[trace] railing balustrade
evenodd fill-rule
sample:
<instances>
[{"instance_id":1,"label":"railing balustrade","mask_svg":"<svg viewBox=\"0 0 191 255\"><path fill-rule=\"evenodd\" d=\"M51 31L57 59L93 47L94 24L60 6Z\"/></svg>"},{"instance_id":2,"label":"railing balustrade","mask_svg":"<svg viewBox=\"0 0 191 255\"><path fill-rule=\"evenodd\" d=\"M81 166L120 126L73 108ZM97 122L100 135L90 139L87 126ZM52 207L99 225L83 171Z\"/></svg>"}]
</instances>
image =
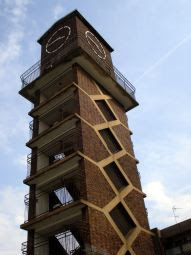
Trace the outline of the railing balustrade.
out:
<instances>
[{"instance_id":1,"label":"railing balustrade","mask_svg":"<svg viewBox=\"0 0 191 255\"><path fill-rule=\"evenodd\" d=\"M24 199L25 209L26 214L25 215L25 224L29 220L27 212L29 211L29 208L30 204L36 204L36 212L34 218L38 217L48 212L50 212L59 208L63 206L65 206L71 203L80 199L80 193L75 184L73 183L67 183L60 188L59 189L53 190L50 192L41 192L35 195L35 202L33 197L31 199L29 194L25 195Z\"/></svg>"},{"instance_id":2,"label":"railing balustrade","mask_svg":"<svg viewBox=\"0 0 191 255\"><path fill-rule=\"evenodd\" d=\"M94 52L92 52L90 46L85 39L83 34L79 33L79 34L73 37L71 37L65 45L63 50L58 53L55 57L51 59L51 63L50 65L50 60L49 58L45 58L39 61L31 67L21 75L22 87L22 89L31 83L43 74L43 67L48 66L54 66L54 64L62 58L66 56L68 52L68 49L71 49L72 47L76 47L76 43L78 39L79 42L83 42L83 45L85 45L87 49L89 55L92 55L94 60L100 65L103 66L104 70L116 80L118 84L124 88L132 97L135 97L135 89L133 85L126 79L116 67L105 60L97 58ZM113 76L114 73L114 78Z\"/></svg>"},{"instance_id":3,"label":"railing balustrade","mask_svg":"<svg viewBox=\"0 0 191 255\"><path fill-rule=\"evenodd\" d=\"M33 137L33 121L34 120L30 121L29 126L29 138L32 139Z\"/></svg>"},{"instance_id":4,"label":"railing balustrade","mask_svg":"<svg viewBox=\"0 0 191 255\"><path fill-rule=\"evenodd\" d=\"M70 230L63 232L54 236L47 238L49 240L43 241L39 241L39 239L35 239L34 244L32 243L26 242L22 243L21 250L23 255L26 255L31 254L31 251L34 251L34 254L49 254L51 255L59 253L63 248L63 254L74 255L75 253L77 254L81 254L75 252L80 251L80 246L78 242Z\"/></svg>"},{"instance_id":5,"label":"railing balustrade","mask_svg":"<svg viewBox=\"0 0 191 255\"><path fill-rule=\"evenodd\" d=\"M42 167L43 168L51 165L63 159L72 153L73 153L78 150L80 150L80 141L81 141L80 137L80 133L74 128L67 132L67 134L63 135L60 139L60 140L55 142L53 141L52 141L47 144L46 145L46 149L43 150L43 151L36 153L31 153L27 155L27 176L28 178L31 174L33 162L36 162L40 156L46 156L47 158L47 164ZM61 149L56 152L52 155L49 155L49 149L50 149L57 146L60 145ZM36 165L37 163L33 164ZM35 168L37 167L35 166L34 166Z\"/></svg>"},{"instance_id":6,"label":"railing balustrade","mask_svg":"<svg viewBox=\"0 0 191 255\"><path fill-rule=\"evenodd\" d=\"M56 104L45 112L40 118L39 121L38 125L40 125L40 122L45 122L46 124L46 116L48 112L50 115L52 110L58 109L58 110L60 113L57 118L57 120L52 123L44 130L43 131L47 130L56 124L57 124L62 121L70 115L75 112L74 109L76 108L70 108L67 113L63 111L64 106L67 105L67 104L69 100L72 100L74 103L75 101L74 99L70 99L70 97L67 97L68 101L67 102L61 103L63 102L60 102ZM31 140L33 138L37 137L39 132L37 132L37 126L34 130L34 120L31 120L29 124L29 139Z\"/></svg>"},{"instance_id":7,"label":"railing balustrade","mask_svg":"<svg viewBox=\"0 0 191 255\"><path fill-rule=\"evenodd\" d=\"M54 236L49 237L44 241L40 241L39 239L35 239L34 244L29 242L24 242L21 247L22 255L31 255L34 251L34 254L50 254L48 255L62 254L61 251L63 248L63 254L74 255L110 255L106 251L96 248L95 246L91 247L92 246L86 247L82 247L81 243L75 238L72 232L72 230L68 230L66 231L58 234ZM83 233L84 236L88 233ZM103 235L103 233L100 234Z\"/></svg>"}]
</instances>

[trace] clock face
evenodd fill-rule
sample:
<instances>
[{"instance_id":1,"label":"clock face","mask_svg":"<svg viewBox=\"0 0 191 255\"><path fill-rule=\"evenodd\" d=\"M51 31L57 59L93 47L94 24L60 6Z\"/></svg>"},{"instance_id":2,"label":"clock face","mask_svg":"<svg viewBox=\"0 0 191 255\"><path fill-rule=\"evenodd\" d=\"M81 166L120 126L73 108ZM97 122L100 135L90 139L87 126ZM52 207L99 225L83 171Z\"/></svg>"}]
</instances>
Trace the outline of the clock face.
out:
<instances>
[{"instance_id":1,"label":"clock face","mask_svg":"<svg viewBox=\"0 0 191 255\"><path fill-rule=\"evenodd\" d=\"M104 49L102 45L99 40L98 40L94 34L89 31L87 31L85 32L86 38L87 40L92 49L97 56L102 59L106 59L106 54Z\"/></svg>"},{"instance_id":2,"label":"clock face","mask_svg":"<svg viewBox=\"0 0 191 255\"><path fill-rule=\"evenodd\" d=\"M64 46L64 45L67 41L71 33L71 28L68 26L64 26L62 27L61 27L53 33L51 37L48 40L46 44L46 52L49 53L53 53L57 51L62 47Z\"/></svg>"}]
</instances>

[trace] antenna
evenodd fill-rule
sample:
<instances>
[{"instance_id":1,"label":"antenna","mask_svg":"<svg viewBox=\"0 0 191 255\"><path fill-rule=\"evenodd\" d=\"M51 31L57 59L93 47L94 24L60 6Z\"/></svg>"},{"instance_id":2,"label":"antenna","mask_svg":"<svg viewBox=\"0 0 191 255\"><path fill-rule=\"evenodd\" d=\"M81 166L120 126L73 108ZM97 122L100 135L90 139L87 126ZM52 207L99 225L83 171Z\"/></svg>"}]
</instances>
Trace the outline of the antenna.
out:
<instances>
[{"instance_id":1,"label":"antenna","mask_svg":"<svg viewBox=\"0 0 191 255\"><path fill-rule=\"evenodd\" d=\"M178 223L179 230L181 234L181 228L180 224L177 219L180 217L177 215L176 216L176 211L180 209L181 209L183 208L178 208L174 206L172 207L174 218L177 225Z\"/></svg>"},{"instance_id":2,"label":"antenna","mask_svg":"<svg viewBox=\"0 0 191 255\"><path fill-rule=\"evenodd\" d=\"M177 216L176 214L176 210L182 209L183 208L178 208L174 206L172 208L174 217L176 224L178 223L177 218L179 218L178 214Z\"/></svg>"}]
</instances>

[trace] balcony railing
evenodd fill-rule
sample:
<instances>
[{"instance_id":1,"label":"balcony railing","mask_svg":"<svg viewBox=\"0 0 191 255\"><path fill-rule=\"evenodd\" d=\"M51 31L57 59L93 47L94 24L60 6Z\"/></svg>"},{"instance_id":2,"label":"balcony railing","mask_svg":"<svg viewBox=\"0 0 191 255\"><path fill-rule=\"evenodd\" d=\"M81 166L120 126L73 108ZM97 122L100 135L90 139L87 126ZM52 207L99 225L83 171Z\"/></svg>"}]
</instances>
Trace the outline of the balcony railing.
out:
<instances>
[{"instance_id":1,"label":"balcony railing","mask_svg":"<svg viewBox=\"0 0 191 255\"><path fill-rule=\"evenodd\" d=\"M29 126L29 140L30 140L36 137L42 132L46 130L47 131L54 126L68 117L73 113L75 112L75 106L76 102L75 99L70 99L70 97L66 98L66 100L69 100L63 103L63 102L56 103L55 105L50 108L40 116L38 123L39 127L40 126L40 122L44 122L45 123L47 127L43 131L39 132L38 133L37 123L35 129L34 126L34 120L30 121ZM56 110L57 108L57 113L54 112L54 119L50 122L47 124L46 120L48 112L49 116L53 113L51 112ZM70 102L74 102L73 107L71 105L70 108L66 111L62 110L65 109L69 101Z\"/></svg>"},{"instance_id":2,"label":"balcony railing","mask_svg":"<svg viewBox=\"0 0 191 255\"><path fill-rule=\"evenodd\" d=\"M22 243L21 250L23 255L26 255L31 254L34 250L34 254L47 254L51 255L60 254L69 254L67 255L82 254L80 251L81 250L80 246L78 242L74 236L70 231L67 231L48 238L48 240L44 241L39 241L37 238L34 243L34 244L27 242Z\"/></svg>"},{"instance_id":3,"label":"balcony railing","mask_svg":"<svg viewBox=\"0 0 191 255\"><path fill-rule=\"evenodd\" d=\"M31 153L27 155L27 173L26 177L27 177L31 176L32 164L32 162L37 160L41 155L44 155L44 153L40 152L38 153L31 154L33 153ZM57 153L53 156L52 157L50 161L49 159L49 163L47 163L44 167L50 166L51 165L66 158L67 155L63 152L62 151L58 153ZM75 151L75 150L71 152L71 153Z\"/></svg>"},{"instance_id":4,"label":"balcony railing","mask_svg":"<svg viewBox=\"0 0 191 255\"><path fill-rule=\"evenodd\" d=\"M33 166L36 170L36 166L38 159L42 156L48 157L47 158L47 162L42 168L49 166L54 164L55 163L64 159L71 154L81 149L81 135L76 128L72 128L66 135L61 136L59 141L52 141L47 144L43 151L36 153L32 153L28 154L27 159L27 177L31 176L30 175L33 170ZM59 149L53 153L52 152L50 156L50 150L56 147Z\"/></svg>"},{"instance_id":5,"label":"balcony railing","mask_svg":"<svg viewBox=\"0 0 191 255\"><path fill-rule=\"evenodd\" d=\"M45 254L54 255L58 254L71 255L109 255L108 251L101 250L97 248L94 246L92 247L90 246L86 248L82 246L81 242L78 241L70 230L66 231L61 233L54 236L52 236L48 238L47 237L45 241L40 241L37 239L35 239L34 244L29 242L24 242L21 247L22 255L41 254ZM87 233L83 233L84 237Z\"/></svg>"},{"instance_id":6,"label":"balcony railing","mask_svg":"<svg viewBox=\"0 0 191 255\"><path fill-rule=\"evenodd\" d=\"M36 204L36 211L34 218L38 217L44 214L52 211L67 205L71 203L80 199L80 192L74 183L67 183L60 188L59 189L53 190L50 192L43 192L36 194L35 199L29 197L29 194L25 195L24 199L25 207L25 224L29 220L28 216L29 208L30 204ZM32 219L31 217L30 220Z\"/></svg>"},{"instance_id":7,"label":"balcony railing","mask_svg":"<svg viewBox=\"0 0 191 255\"><path fill-rule=\"evenodd\" d=\"M110 75L111 75L114 80L116 80L119 85L133 97L135 96L135 88L122 74L116 67L105 60L101 59L97 57L96 56L94 52L92 52L90 46L85 39L83 34L79 33L79 34L73 37L71 37L65 45L63 50L60 51L55 57L50 60L50 58L45 58L40 60L21 75L22 87L22 89L31 83L43 74L43 67L44 69L47 65L47 69L51 69L55 64L55 63L60 61L64 57L68 54L68 50L75 49L77 40L84 43L83 44L87 49L88 54L92 56L95 61L100 65L103 66L105 71Z\"/></svg>"},{"instance_id":8,"label":"balcony railing","mask_svg":"<svg viewBox=\"0 0 191 255\"><path fill-rule=\"evenodd\" d=\"M34 125L33 119L31 122L30 120L29 127L29 138L32 139L33 137L33 123Z\"/></svg>"}]
</instances>

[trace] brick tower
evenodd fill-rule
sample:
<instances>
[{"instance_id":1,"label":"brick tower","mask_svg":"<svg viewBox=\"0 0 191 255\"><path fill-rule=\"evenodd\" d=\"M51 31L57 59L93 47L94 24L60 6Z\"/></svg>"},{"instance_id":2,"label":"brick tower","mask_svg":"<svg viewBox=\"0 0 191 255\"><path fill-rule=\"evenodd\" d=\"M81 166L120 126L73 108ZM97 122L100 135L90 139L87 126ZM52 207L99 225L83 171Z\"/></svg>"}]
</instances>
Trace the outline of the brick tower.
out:
<instances>
[{"instance_id":1,"label":"brick tower","mask_svg":"<svg viewBox=\"0 0 191 255\"><path fill-rule=\"evenodd\" d=\"M28 166L28 173L24 183L29 186L29 194L25 196L26 213L27 217L21 227L28 231L28 241L22 244L22 253L29 255L79 255L89 254L118 255L153 255L152 233L150 231L143 199L145 195L142 191L139 176L136 165L137 161L134 154L130 131L127 123L126 112L138 105L135 99L135 89L119 71L113 66L110 54L113 50L109 45L79 12L75 10L55 23L38 41L41 46L41 60L34 65L21 76L22 88L19 93L34 104L34 108L28 113L34 120L30 123L31 137L27 145L32 151L27 160Z\"/></svg>"}]
</instances>

